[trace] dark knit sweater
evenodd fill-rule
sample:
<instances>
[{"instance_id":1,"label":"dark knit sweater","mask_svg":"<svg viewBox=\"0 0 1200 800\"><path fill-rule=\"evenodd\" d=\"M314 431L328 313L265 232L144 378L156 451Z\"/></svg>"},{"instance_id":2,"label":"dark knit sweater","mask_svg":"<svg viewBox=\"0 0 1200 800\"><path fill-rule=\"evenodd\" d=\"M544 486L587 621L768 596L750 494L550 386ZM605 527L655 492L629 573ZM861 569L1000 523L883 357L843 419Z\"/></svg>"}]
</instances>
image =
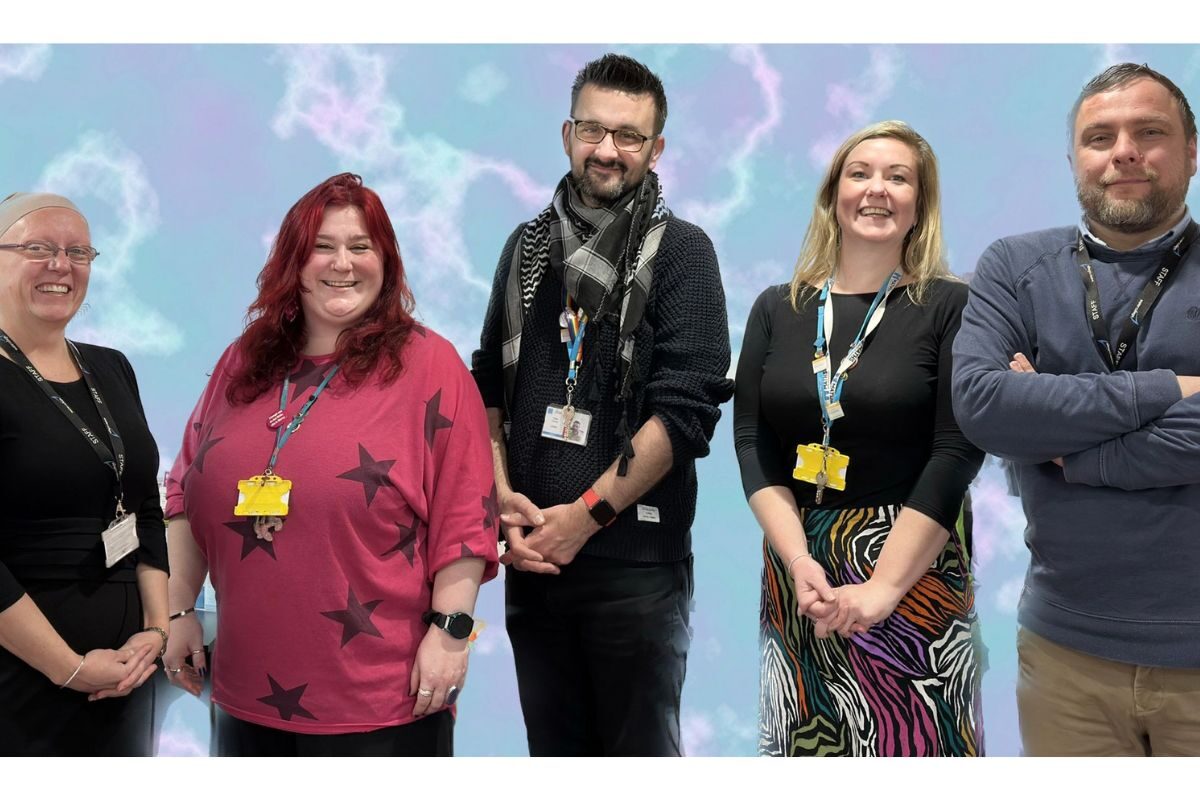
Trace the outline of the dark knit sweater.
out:
<instances>
[{"instance_id":1,"label":"dark knit sweater","mask_svg":"<svg viewBox=\"0 0 1200 800\"><path fill-rule=\"evenodd\" d=\"M657 257L644 318L634 334L632 433L653 415L662 420L672 445L673 467L663 479L585 544L580 554L646 562L669 562L689 556L697 490L694 460L707 454L722 403L731 397L733 385L729 379L730 349L724 297L715 250L699 227L672 216L668 222ZM509 237L498 264L479 349L473 355L472 370L486 406L505 410L509 476L512 486L542 508L575 501L614 462L620 452L616 379L618 324L615 316L589 321L584 343L584 360L573 404L593 415L586 448L541 437L546 406L565 403L566 347L560 340L559 316L562 311L563 284L553 269L546 271L527 313L512 408L505 409L501 353L504 294L513 253L524 224ZM659 521L638 521L638 505L657 508Z\"/></svg>"}]
</instances>

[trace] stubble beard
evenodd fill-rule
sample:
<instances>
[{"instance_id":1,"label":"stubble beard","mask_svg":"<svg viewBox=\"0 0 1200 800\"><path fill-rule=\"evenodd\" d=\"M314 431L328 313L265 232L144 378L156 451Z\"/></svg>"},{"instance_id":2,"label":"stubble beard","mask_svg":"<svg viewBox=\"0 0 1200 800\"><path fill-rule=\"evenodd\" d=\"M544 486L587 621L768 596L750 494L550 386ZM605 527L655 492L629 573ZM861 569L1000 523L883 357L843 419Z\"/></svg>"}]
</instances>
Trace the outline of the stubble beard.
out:
<instances>
[{"instance_id":1,"label":"stubble beard","mask_svg":"<svg viewBox=\"0 0 1200 800\"><path fill-rule=\"evenodd\" d=\"M1086 217L1110 229L1127 234L1136 234L1152 230L1172 218L1184 204L1188 186L1187 180L1177 187L1164 187L1158 183L1158 173L1151 171L1146 174L1151 179L1151 190L1145 198L1113 199L1106 195L1105 186L1098 184L1083 185L1076 177L1077 197Z\"/></svg>"}]
</instances>

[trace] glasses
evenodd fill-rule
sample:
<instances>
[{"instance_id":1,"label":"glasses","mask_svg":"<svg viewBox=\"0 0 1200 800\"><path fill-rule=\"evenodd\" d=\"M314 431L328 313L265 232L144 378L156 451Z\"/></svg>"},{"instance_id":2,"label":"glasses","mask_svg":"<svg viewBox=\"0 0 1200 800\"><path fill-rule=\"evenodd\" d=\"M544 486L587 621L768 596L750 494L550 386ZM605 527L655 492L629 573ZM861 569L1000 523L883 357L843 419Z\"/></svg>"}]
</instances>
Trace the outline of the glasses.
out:
<instances>
[{"instance_id":1,"label":"glasses","mask_svg":"<svg viewBox=\"0 0 1200 800\"><path fill-rule=\"evenodd\" d=\"M616 129L608 128L596 122L576 120L572 119L575 136L581 141L591 144L598 144L602 142L607 134L612 134L614 146L618 149L626 152L635 153L640 152L647 141L657 138L657 136L648 137L630 129Z\"/></svg>"},{"instance_id":2,"label":"glasses","mask_svg":"<svg viewBox=\"0 0 1200 800\"><path fill-rule=\"evenodd\" d=\"M71 262L78 265L89 265L100 253L90 246L74 246L63 248L48 242L40 241L33 241L22 244L0 244L0 250L18 250L23 252L26 258L31 261L48 261L56 258L60 252L64 252Z\"/></svg>"}]
</instances>

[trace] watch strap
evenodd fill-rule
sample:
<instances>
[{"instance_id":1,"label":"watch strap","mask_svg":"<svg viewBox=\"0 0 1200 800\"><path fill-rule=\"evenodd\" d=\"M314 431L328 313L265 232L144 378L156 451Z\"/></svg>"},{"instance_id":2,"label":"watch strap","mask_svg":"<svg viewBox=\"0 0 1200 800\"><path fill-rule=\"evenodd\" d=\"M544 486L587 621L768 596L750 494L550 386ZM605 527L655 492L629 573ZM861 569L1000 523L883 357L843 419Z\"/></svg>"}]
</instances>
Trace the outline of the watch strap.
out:
<instances>
[{"instance_id":1,"label":"watch strap","mask_svg":"<svg viewBox=\"0 0 1200 800\"><path fill-rule=\"evenodd\" d=\"M617 516L615 509L592 488L588 488L582 496L589 513L596 522L603 527L609 526L616 520Z\"/></svg>"}]
</instances>

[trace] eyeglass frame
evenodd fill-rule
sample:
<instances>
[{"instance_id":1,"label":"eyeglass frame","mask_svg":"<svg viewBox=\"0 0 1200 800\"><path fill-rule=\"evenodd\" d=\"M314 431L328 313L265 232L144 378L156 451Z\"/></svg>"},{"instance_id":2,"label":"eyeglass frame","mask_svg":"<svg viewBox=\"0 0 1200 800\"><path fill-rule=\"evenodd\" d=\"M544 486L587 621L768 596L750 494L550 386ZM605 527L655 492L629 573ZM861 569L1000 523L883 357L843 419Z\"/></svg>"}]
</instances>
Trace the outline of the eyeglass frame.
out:
<instances>
[{"instance_id":1,"label":"eyeglass frame","mask_svg":"<svg viewBox=\"0 0 1200 800\"><path fill-rule=\"evenodd\" d=\"M573 133L576 139L587 144L601 144L607 136L612 135L614 148L622 152L633 153L642 153L646 143L659 138L662 134L657 134L647 137L630 128L609 128L593 120L580 120L573 117L568 117L568 121L572 124ZM604 130L604 135L597 142L589 142L579 136L578 127L580 123L594 125ZM616 142L615 135L620 132L631 133L641 137L641 143L637 150L628 150L619 146Z\"/></svg>"},{"instance_id":2,"label":"eyeglass frame","mask_svg":"<svg viewBox=\"0 0 1200 800\"><path fill-rule=\"evenodd\" d=\"M0 250L13 250L26 251L30 245L44 245L50 248L52 252L46 257L33 258L25 255L26 260L37 262L42 261L55 261L60 252L66 254L68 262L78 265L90 265L101 253L91 246L77 245L62 247L43 240L32 240L32 241L19 244L0 244ZM73 249L78 249L89 253L88 261L81 262L74 260L68 252Z\"/></svg>"}]
</instances>

